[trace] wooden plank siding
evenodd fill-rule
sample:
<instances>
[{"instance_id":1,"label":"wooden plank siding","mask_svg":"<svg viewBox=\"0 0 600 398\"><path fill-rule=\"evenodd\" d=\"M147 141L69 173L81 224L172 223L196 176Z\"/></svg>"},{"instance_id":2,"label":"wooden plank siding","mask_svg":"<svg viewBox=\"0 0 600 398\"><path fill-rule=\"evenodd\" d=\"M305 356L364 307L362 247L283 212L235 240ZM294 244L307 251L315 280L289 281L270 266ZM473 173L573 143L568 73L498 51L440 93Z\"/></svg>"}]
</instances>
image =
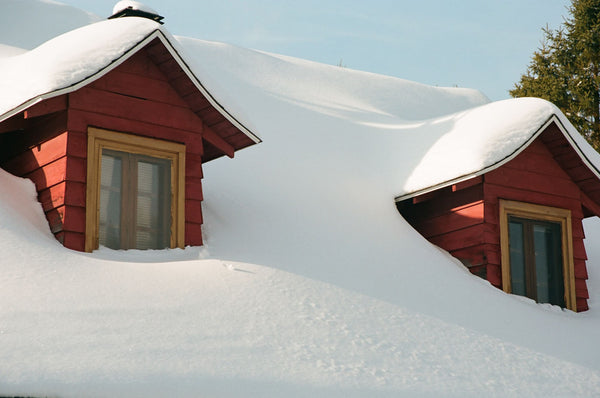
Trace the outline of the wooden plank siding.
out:
<instances>
[{"instance_id":1,"label":"wooden plank siding","mask_svg":"<svg viewBox=\"0 0 600 398\"><path fill-rule=\"evenodd\" d=\"M493 241L494 232L484 226L484 217L483 186L481 178L477 177L465 182L406 200L397 204L399 211L414 228L431 242L448 251L454 256L459 259L474 273L482 277L486 278L488 260L487 255L489 241Z\"/></svg>"},{"instance_id":2,"label":"wooden plank siding","mask_svg":"<svg viewBox=\"0 0 600 398\"><path fill-rule=\"evenodd\" d=\"M189 102L185 100L171 84L165 74L148 55L145 50L141 50L108 74L84 87L71 93L40 103L22 115L18 124L24 131L1 135L7 144L2 157L2 166L13 174L30 178L36 186L39 200L49 222L50 228L60 242L69 248L83 251L85 247L85 219L87 164L87 133L90 126L186 144L185 179L185 245L202 245L201 227L203 220L201 212L204 144L203 135L205 124L191 108ZM214 157L223 156L221 152L210 155Z\"/></svg>"},{"instance_id":3,"label":"wooden plank siding","mask_svg":"<svg viewBox=\"0 0 600 398\"><path fill-rule=\"evenodd\" d=\"M586 258L582 220L584 216L581 203L581 188L556 159L543 139L537 139L517 157L501 167L484 175L484 200L486 208L490 210L485 212L485 223L496 226L499 222L498 204L500 199L511 200L567 209L571 211L573 235L573 249L577 310L582 311L587 310L587 302L588 294L586 286L587 272L585 268L585 262Z\"/></svg>"},{"instance_id":4,"label":"wooden plank siding","mask_svg":"<svg viewBox=\"0 0 600 398\"><path fill-rule=\"evenodd\" d=\"M398 210L412 226L431 242L450 252L453 256L461 260L473 273L486 279L496 287L502 288L502 273L500 235L500 199L529 203L571 210L571 218L576 302L578 311L587 310L588 291L586 286L587 274L586 263L587 257L584 243L585 235L582 222L583 218L591 215L600 208L597 204L600 197L600 181L583 163L555 125L553 124L521 153L506 164L481 176L397 203ZM581 205L584 200L588 202L589 209Z\"/></svg>"},{"instance_id":5,"label":"wooden plank siding","mask_svg":"<svg viewBox=\"0 0 600 398\"><path fill-rule=\"evenodd\" d=\"M100 79L81 89L69 94L69 109L68 126L69 132L86 133L89 126L186 144L185 183L185 245L202 245L201 227L203 220L201 212L202 192L202 158L204 149L203 138L204 123L190 108L188 104L169 83L167 78L145 51L141 51L114 70Z\"/></svg>"},{"instance_id":6,"label":"wooden plank siding","mask_svg":"<svg viewBox=\"0 0 600 398\"><path fill-rule=\"evenodd\" d=\"M13 174L31 179L34 183L38 192L38 197L50 226L51 231L59 241L69 248L77 250L83 250L85 226L85 135L72 132L64 132L19 154L3 164L3 167Z\"/></svg>"}]
</instances>

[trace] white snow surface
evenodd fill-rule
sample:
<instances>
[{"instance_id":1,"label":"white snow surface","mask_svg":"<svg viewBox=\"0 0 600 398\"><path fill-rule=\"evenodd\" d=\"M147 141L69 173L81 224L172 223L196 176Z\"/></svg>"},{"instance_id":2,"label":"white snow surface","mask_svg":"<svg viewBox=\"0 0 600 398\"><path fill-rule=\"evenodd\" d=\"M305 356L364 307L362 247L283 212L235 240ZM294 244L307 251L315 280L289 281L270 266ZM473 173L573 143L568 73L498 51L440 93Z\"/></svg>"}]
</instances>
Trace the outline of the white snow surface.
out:
<instances>
[{"instance_id":1,"label":"white snow surface","mask_svg":"<svg viewBox=\"0 0 600 398\"><path fill-rule=\"evenodd\" d=\"M0 118L10 117L19 106L45 96L60 92L59 90L71 87L77 83L101 76L100 72L112 65L157 28L158 23L144 18L120 18L98 22L70 31L48 41L32 50L22 54L2 59L0 63L0 76L9 76L13 78L0 80Z\"/></svg>"},{"instance_id":2,"label":"white snow surface","mask_svg":"<svg viewBox=\"0 0 600 398\"><path fill-rule=\"evenodd\" d=\"M113 15L119 12L129 8L136 10L145 11L145 12L158 15L156 11L150 7L140 2L131 0L122 0L117 2L113 8Z\"/></svg>"},{"instance_id":3,"label":"white snow surface","mask_svg":"<svg viewBox=\"0 0 600 398\"><path fill-rule=\"evenodd\" d=\"M600 395L600 261L598 220L585 221L591 311L579 314L504 293L467 272L453 257L429 244L404 221L394 207L394 197L406 192L479 168L517 151L551 115L556 113L580 148L597 167L597 157L553 106L541 100L525 99L490 103L476 90L442 88L210 42L179 37L174 43L204 85L234 116L262 138L264 142L237 153L235 159L220 159L204 165L204 213L205 247L146 252L101 250L87 255L66 250L51 236L31 182L0 172L0 244L5 250L0 262L0 395L83 397L143 396L278 397L399 397L592 397ZM158 25L124 18L85 27L79 34L70 33L25 54L0 59L0 71L12 62L12 71L70 45L79 35L83 46L103 52L97 62L71 56L67 65L50 59L42 90L23 80L25 94L12 103L3 85L1 114L27 100L86 78L125 54L126 48ZM444 146L454 150L452 137L472 143L473 152L445 155ZM112 43L98 39L114 33ZM13 21L13 35L20 31Z\"/></svg>"}]
</instances>

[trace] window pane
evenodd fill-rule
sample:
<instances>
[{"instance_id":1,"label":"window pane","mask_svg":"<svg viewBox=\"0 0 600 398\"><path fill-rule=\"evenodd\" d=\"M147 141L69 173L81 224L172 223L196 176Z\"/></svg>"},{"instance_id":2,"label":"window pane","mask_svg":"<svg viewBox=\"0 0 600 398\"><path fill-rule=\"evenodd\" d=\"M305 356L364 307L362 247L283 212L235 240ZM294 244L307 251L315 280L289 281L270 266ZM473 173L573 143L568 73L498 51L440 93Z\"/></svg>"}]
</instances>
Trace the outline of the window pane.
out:
<instances>
[{"instance_id":1,"label":"window pane","mask_svg":"<svg viewBox=\"0 0 600 398\"><path fill-rule=\"evenodd\" d=\"M548 283L549 273L549 258L547 236L550 232L546 226L537 224L532 227L533 228L535 255L536 283L538 302L549 302L549 287Z\"/></svg>"},{"instance_id":2,"label":"window pane","mask_svg":"<svg viewBox=\"0 0 600 398\"><path fill-rule=\"evenodd\" d=\"M101 166L100 201L99 224L99 243L104 246L117 249L121 247L121 221L122 169L122 159L116 155L103 151Z\"/></svg>"},{"instance_id":3,"label":"window pane","mask_svg":"<svg viewBox=\"0 0 600 398\"><path fill-rule=\"evenodd\" d=\"M509 234L510 256L511 289L512 293L520 295L526 296L525 264L524 230L524 225L520 222L513 220L509 220Z\"/></svg>"},{"instance_id":4,"label":"window pane","mask_svg":"<svg viewBox=\"0 0 600 398\"><path fill-rule=\"evenodd\" d=\"M136 248L142 249L170 247L170 161L162 159L143 157L137 163L136 234Z\"/></svg>"},{"instance_id":5,"label":"window pane","mask_svg":"<svg viewBox=\"0 0 600 398\"><path fill-rule=\"evenodd\" d=\"M533 224L533 237L535 253L535 261L537 296L538 302L555 304L564 306L564 288L562 270L561 228L559 224L553 223L540 223Z\"/></svg>"}]
</instances>

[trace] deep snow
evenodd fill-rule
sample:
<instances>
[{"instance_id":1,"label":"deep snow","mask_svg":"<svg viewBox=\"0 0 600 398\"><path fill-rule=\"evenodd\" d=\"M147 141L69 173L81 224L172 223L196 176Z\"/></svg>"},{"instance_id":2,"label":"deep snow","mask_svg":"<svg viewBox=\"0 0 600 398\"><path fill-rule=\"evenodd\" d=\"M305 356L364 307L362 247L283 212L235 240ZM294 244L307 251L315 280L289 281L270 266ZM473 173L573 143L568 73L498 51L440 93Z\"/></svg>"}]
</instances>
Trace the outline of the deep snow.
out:
<instances>
[{"instance_id":1,"label":"deep snow","mask_svg":"<svg viewBox=\"0 0 600 398\"><path fill-rule=\"evenodd\" d=\"M31 183L0 172L0 246L6 249L0 263L0 394L59 396L472 396L527 397L596 396L600 393L600 266L599 221L586 221L590 301L590 312L579 314L504 293L468 273L458 262L420 237L395 210L394 197L437 173L423 172L426 158L437 160L445 134L483 134L476 124L502 110L516 141L525 139L534 125L556 110L549 104L533 100L487 104L485 96L474 90L430 87L397 79L209 42L178 37L181 48L205 84L234 115L263 139L263 143L238 152L235 159L220 159L204 165L204 204L206 247L181 250L77 253L64 249L51 236ZM22 31L10 17L1 41L13 47ZM41 1L29 5L43 12L63 13L64 7ZM125 41L143 34L121 21L102 26L125 26ZM37 57L40 49L17 57ZM517 144L506 144L504 150L514 150Z\"/></svg>"}]
</instances>

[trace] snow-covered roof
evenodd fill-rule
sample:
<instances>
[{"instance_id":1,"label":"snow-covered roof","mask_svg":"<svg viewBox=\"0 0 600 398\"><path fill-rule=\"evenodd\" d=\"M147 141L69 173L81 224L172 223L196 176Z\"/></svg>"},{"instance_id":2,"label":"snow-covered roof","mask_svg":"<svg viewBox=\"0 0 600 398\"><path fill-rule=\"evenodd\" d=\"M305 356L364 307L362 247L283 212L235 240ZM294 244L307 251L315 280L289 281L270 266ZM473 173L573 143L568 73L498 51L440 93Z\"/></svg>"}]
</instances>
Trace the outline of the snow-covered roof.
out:
<instances>
[{"instance_id":1,"label":"snow-covered roof","mask_svg":"<svg viewBox=\"0 0 600 398\"><path fill-rule=\"evenodd\" d=\"M84 26L60 35L25 53L5 57L0 64L0 76L8 77L0 80L0 90L3 94L0 98L0 122L12 117L38 102L67 93L72 92L103 76L125 61L140 49L157 38L162 42L197 88L221 114L254 142L260 142L259 138L247 127L241 123L207 91L198 75L188 65L185 59L184 51L176 41L160 24L146 18L130 17L103 21Z\"/></svg>"},{"instance_id":2,"label":"snow-covered roof","mask_svg":"<svg viewBox=\"0 0 600 398\"><path fill-rule=\"evenodd\" d=\"M469 89L434 87L396 78L311 62L290 57L249 50L228 45L178 37L180 42L218 89L237 114L244 115L262 132L292 130L299 134L313 129L323 138L330 131L341 131L351 139L385 141L386 145L377 152L367 145L361 158L368 162L379 162L382 167L398 169L388 182L394 191L393 197L400 200L459 182L492 170L517 156L553 121L585 163L600 180L600 156L585 140L556 106L542 99L522 98L491 102L479 91ZM381 155L393 148L396 156L393 160ZM332 151L344 141L331 144ZM279 116L273 118L274 108Z\"/></svg>"},{"instance_id":3,"label":"snow-covered roof","mask_svg":"<svg viewBox=\"0 0 600 398\"><path fill-rule=\"evenodd\" d=\"M585 142L556 106L539 99L514 99L491 103L477 90L432 87L399 79L239 48L234 46L180 37L175 39L160 25L147 19L131 17L94 23L59 36L26 53L5 57L0 66L0 75L12 78L0 80L0 121L5 120L41 100L75 90L100 77L117 66L137 50L156 38L161 40L203 93L222 114L255 142L259 141L256 132L281 129L300 131L308 128L322 130L345 130L349 122L358 133L374 135L384 133L397 147L396 167L404 171L392 182L395 199L400 200L467 179L498 167L517 155L542 131L542 127L552 118L589 168L600 178L600 156ZM299 107L309 111L300 123L294 117ZM255 99L264 96L281 99L277 105ZM317 115L329 115L327 122L316 126ZM274 112L282 103L287 107L281 112ZM118 2L119 7L133 2Z\"/></svg>"},{"instance_id":4,"label":"snow-covered roof","mask_svg":"<svg viewBox=\"0 0 600 398\"><path fill-rule=\"evenodd\" d=\"M585 140L556 106L549 102L538 98L519 98L495 102L437 119L436 123L446 124L448 128L434 135L431 145L411 174L396 199L398 201L454 184L486 173L499 167L513 159L542 133L550 123L555 123L585 165L600 179L600 156Z\"/></svg>"}]
</instances>

